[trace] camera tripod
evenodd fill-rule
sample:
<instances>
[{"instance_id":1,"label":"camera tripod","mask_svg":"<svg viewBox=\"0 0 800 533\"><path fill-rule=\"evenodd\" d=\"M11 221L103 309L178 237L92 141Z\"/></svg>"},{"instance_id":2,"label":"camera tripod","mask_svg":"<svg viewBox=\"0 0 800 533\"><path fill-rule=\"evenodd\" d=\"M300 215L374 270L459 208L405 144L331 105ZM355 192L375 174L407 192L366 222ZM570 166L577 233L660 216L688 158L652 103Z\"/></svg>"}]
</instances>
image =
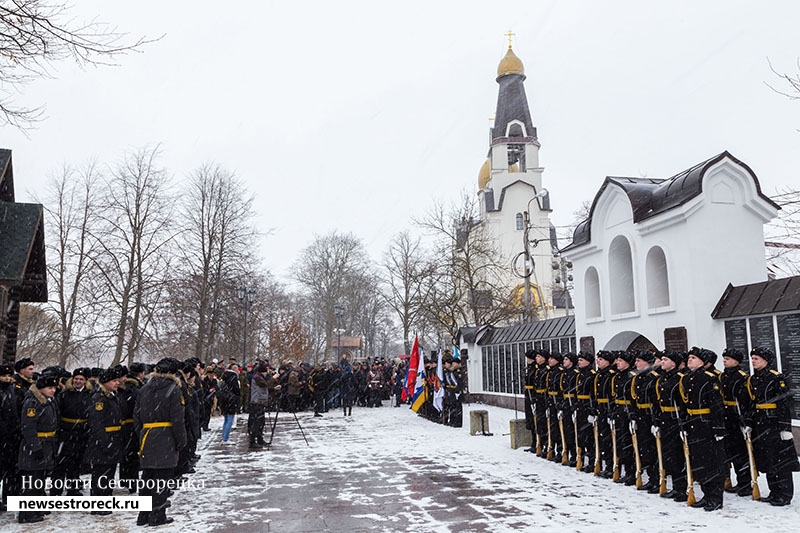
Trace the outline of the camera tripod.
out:
<instances>
[{"instance_id":1,"label":"camera tripod","mask_svg":"<svg viewBox=\"0 0 800 533\"><path fill-rule=\"evenodd\" d=\"M280 402L276 402L276 406L275 415L271 422L271 430L269 439L265 446L266 449L271 449L276 430L278 424L279 414L281 413ZM293 416L295 422L307 446L310 446L302 427L296 414L296 411L289 411ZM291 420L286 420L281 424L291 423Z\"/></svg>"}]
</instances>

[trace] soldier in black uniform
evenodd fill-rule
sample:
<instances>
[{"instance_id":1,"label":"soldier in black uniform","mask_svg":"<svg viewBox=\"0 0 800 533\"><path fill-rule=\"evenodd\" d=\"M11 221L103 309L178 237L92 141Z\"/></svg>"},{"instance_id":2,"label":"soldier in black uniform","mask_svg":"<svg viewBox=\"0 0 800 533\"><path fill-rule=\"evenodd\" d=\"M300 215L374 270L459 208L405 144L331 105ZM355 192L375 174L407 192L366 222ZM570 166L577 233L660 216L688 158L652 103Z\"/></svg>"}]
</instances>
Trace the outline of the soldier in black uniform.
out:
<instances>
[{"instance_id":1,"label":"soldier in black uniform","mask_svg":"<svg viewBox=\"0 0 800 533\"><path fill-rule=\"evenodd\" d=\"M716 354L706 349L694 347L689 351L687 365L690 371L681 379L679 389L685 408L682 413L694 478L698 480L703 491L703 498L691 505L697 508L701 507L708 511L720 510L723 505L724 470L723 465L723 446L720 441L725 437L724 410L719 381L715 373L706 369L704 364L716 359Z\"/></svg>"},{"instance_id":2,"label":"soldier in black uniform","mask_svg":"<svg viewBox=\"0 0 800 533\"><path fill-rule=\"evenodd\" d=\"M155 370L141 390L134 411L134 426L139 437L139 453L142 476L143 487L139 495L152 497L152 512L140 512L137 518L137 525L146 525L155 526L172 522L166 515L168 489L155 484L159 482L164 483L173 477L173 469L177 466L179 451L187 444L184 405L180 382L175 375L180 372L181 363L177 359L165 358L157 363Z\"/></svg>"},{"instance_id":3,"label":"soldier in black uniform","mask_svg":"<svg viewBox=\"0 0 800 533\"><path fill-rule=\"evenodd\" d=\"M13 377L15 385L15 392L17 405L21 406L25 398L26 393L34 382L34 368L35 364L34 361L27 357L19 360L14 363L15 374Z\"/></svg>"},{"instance_id":4,"label":"soldier in black uniform","mask_svg":"<svg viewBox=\"0 0 800 533\"><path fill-rule=\"evenodd\" d=\"M655 354L647 349L636 353L635 364L637 375L633 378L634 424L642 469L647 473L648 481L637 489L645 490L653 494L658 493L659 488L658 464L655 437L651 430L653 423L653 416L657 403L655 385L659 374L654 368Z\"/></svg>"},{"instance_id":5,"label":"soldier in black uniform","mask_svg":"<svg viewBox=\"0 0 800 533\"><path fill-rule=\"evenodd\" d=\"M612 379L613 407L613 429L616 439L618 461L620 469L624 468L625 474L614 481L628 485L634 485L636 480L635 471L635 461L631 434L632 430L631 422L635 420L634 404L631 383L636 374L631 365L634 360L634 354L629 351L618 351L615 362L618 372Z\"/></svg>"},{"instance_id":6,"label":"soldier in black uniform","mask_svg":"<svg viewBox=\"0 0 800 533\"><path fill-rule=\"evenodd\" d=\"M749 402L746 385L748 375L740 366L744 355L740 351L733 349L725 349L722 355L725 369L720 377L724 408L725 436L723 440L725 451L725 467L732 465L736 475L736 486L725 488L726 492L735 493L741 496L750 496L752 492L748 454L744 437L741 428L746 425L743 416Z\"/></svg>"},{"instance_id":7,"label":"soldier in black uniform","mask_svg":"<svg viewBox=\"0 0 800 533\"><path fill-rule=\"evenodd\" d=\"M616 374L616 370L613 366L616 356L610 351L602 350L597 353L596 359L598 370L594 382L594 397L596 402L594 414L587 420L593 424L597 424L601 456L602 469L598 476L610 479L613 475L613 450L611 422L613 415L613 379Z\"/></svg>"},{"instance_id":8,"label":"soldier in black uniform","mask_svg":"<svg viewBox=\"0 0 800 533\"><path fill-rule=\"evenodd\" d=\"M22 414L20 424L22 439L18 455L18 466L21 476L25 481L25 488L22 492L22 496L45 496L44 481L48 470L53 468L54 462L58 421L57 407L53 400L58 384L58 377L51 375L42 375L35 384L28 387L22 405ZM41 522L44 514L33 511L21 511L18 515L18 523Z\"/></svg>"},{"instance_id":9,"label":"soldier in black uniform","mask_svg":"<svg viewBox=\"0 0 800 533\"><path fill-rule=\"evenodd\" d=\"M2 483L2 503L0 503L0 512L6 511L7 497L16 494L17 454L20 440L19 427L20 406L17 404L14 390L13 373L13 366L3 363L0 367L0 428L3 428L0 432L0 483Z\"/></svg>"},{"instance_id":10,"label":"soldier in black uniform","mask_svg":"<svg viewBox=\"0 0 800 533\"><path fill-rule=\"evenodd\" d=\"M524 387L524 408L526 423L526 429L531 430L532 441L531 446L524 451L535 453L537 440L536 427L533 410L535 389L536 387L535 382L536 366L534 350L530 349L525 352L526 368Z\"/></svg>"},{"instance_id":11,"label":"soldier in black uniform","mask_svg":"<svg viewBox=\"0 0 800 533\"><path fill-rule=\"evenodd\" d=\"M594 385L596 372L592 367L594 360L592 353L588 352L581 352L578 356L578 371L575 384L576 396L575 422L577 429L577 445L580 449L582 456L581 460L584 472L590 473L594 471L595 463L595 451L594 424L598 421L589 422L589 417L593 416L596 410L596 401L594 397Z\"/></svg>"},{"instance_id":12,"label":"soldier in black uniform","mask_svg":"<svg viewBox=\"0 0 800 533\"><path fill-rule=\"evenodd\" d=\"M794 490L792 472L800 470L791 430L792 396L781 373L771 368L775 356L770 348L756 347L751 352L751 356L754 372L748 379L746 385L751 402L747 411L745 432L751 435L758 472L765 472L770 492L769 496L760 499L775 506L785 506L791 502Z\"/></svg>"},{"instance_id":13,"label":"soldier in black uniform","mask_svg":"<svg viewBox=\"0 0 800 533\"><path fill-rule=\"evenodd\" d=\"M112 494L112 489L109 485L114 478L115 471L124 451L124 444L122 438L122 407L120 398L117 392L119 386L120 372L119 368L113 367L103 371L97 379L97 385L91 398L91 404L88 417L89 435L86 453L86 460L92 467L91 490L91 496L108 496ZM90 512L95 515L107 515L112 513L108 510L99 510Z\"/></svg>"},{"instance_id":14,"label":"soldier in black uniform","mask_svg":"<svg viewBox=\"0 0 800 533\"><path fill-rule=\"evenodd\" d=\"M563 370L560 379L560 385L561 393L559 409L560 424L563 426L564 438L563 444L566 451L567 463L561 463L574 468L577 463L577 454L575 436L575 410L577 399L576 386L577 379L579 372L577 367L578 359L577 353L569 352L563 357Z\"/></svg>"},{"instance_id":15,"label":"soldier in black uniform","mask_svg":"<svg viewBox=\"0 0 800 533\"><path fill-rule=\"evenodd\" d=\"M463 377L460 366L460 360L449 357L446 371L444 375L445 383L441 384L445 387L445 394L443 403L448 413L446 419L446 423L453 427L462 427L463 423L463 415L462 400L461 396L463 391Z\"/></svg>"},{"instance_id":16,"label":"soldier in black uniform","mask_svg":"<svg viewBox=\"0 0 800 533\"><path fill-rule=\"evenodd\" d=\"M60 420L56 463L52 473L53 487L51 491L51 496L58 496L62 494L65 484L67 496L79 496L83 494L79 486L80 473L87 444L88 432L88 418L91 402L92 390L88 378L90 372L88 368L78 368L73 371L73 377L66 382L65 389L57 394L56 399Z\"/></svg>"},{"instance_id":17,"label":"soldier in black uniform","mask_svg":"<svg viewBox=\"0 0 800 533\"><path fill-rule=\"evenodd\" d=\"M663 463L666 474L672 478L672 490L660 495L665 498L670 498L677 502L687 502L687 479L685 458L683 450L683 445L680 435L680 419L683 402L680 396L679 383L685 372L679 368L685 356L680 351L666 350L658 353L661 357L661 374L656 380L655 388L657 397L658 409L654 413L654 424L652 429L654 436L661 441Z\"/></svg>"},{"instance_id":18,"label":"soldier in black uniform","mask_svg":"<svg viewBox=\"0 0 800 533\"><path fill-rule=\"evenodd\" d=\"M534 426L538 434L538 438L541 445L540 457L546 458L548 442L547 436L548 432L547 401L547 379L549 372L549 367L546 362L549 354L546 350L535 350L535 359L536 367L534 380L535 386L533 397L533 405L534 415L536 419Z\"/></svg>"},{"instance_id":19,"label":"soldier in black uniform","mask_svg":"<svg viewBox=\"0 0 800 533\"><path fill-rule=\"evenodd\" d=\"M548 357L548 371L546 379L547 401L546 413L548 414L548 448L547 455L549 459L555 462L561 462L562 458L563 443L561 439L561 433L559 428L558 409L562 395L560 384L561 375L564 369L560 364L561 358L559 352L551 352Z\"/></svg>"},{"instance_id":20,"label":"soldier in black uniform","mask_svg":"<svg viewBox=\"0 0 800 533\"><path fill-rule=\"evenodd\" d=\"M133 426L133 412L139 389L144 383L132 373L135 368L140 373L142 363L133 363L130 370L123 365L118 365L119 383L118 394L120 398L120 405L122 409L122 428L120 439L123 450L119 465L119 475L120 483L126 483L130 494L136 493L136 483L139 478L138 445Z\"/></svg>"}]
</instances>

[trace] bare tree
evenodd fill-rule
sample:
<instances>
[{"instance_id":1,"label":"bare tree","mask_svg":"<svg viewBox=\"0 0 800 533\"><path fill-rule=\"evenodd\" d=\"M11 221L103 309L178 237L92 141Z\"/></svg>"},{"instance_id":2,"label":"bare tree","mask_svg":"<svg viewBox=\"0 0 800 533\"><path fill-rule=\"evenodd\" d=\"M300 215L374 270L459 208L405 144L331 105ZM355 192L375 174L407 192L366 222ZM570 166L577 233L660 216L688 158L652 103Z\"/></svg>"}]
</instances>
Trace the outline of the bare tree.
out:
<instances>
[{"instance_id":1,"label":"bare tree","mask_svg":"<svg viewBox=\"0 0 800 533\"><path fill-rule=\"evenodd\" d=\"M20 317L17 341L18 345L18 353L32 357L40 368L56 364L65 366L60 360L61 334L59 321L48 308L30 304L22 303L20 307Z\"/></svg>"},{"instance_id":2,"label":"bare tree","mask_svg":"<svg viewBox=\"0 0 800 533\"><path fill-rule=\"evenodd\" d=\"M408 232L404 231L394 236L384 257L383 265L384 281L388 288L387 302L398 318L402 329L405 353L411 353L411 343L410 334L424 308L424 304L428 298L428 291L433 289L434 285L430 283L436 271L436 265L427 260L419 238L413 240Z\"/></svg>"},{"instance_id":3,"label":"bare tree","mask_svg":"<svg viewBox=\"0 0 800 533\"><path fill-rule=\"evenodd\" d=\"M158 310L170 268L167 248L173 237L171 225L173 200L169 196L166 171L158 165L159 148L143 148L127 155L112 169L108 180L101 227L97 235L99 246L98 253L93 256L103 290L99 303L104 304L106 316L112 320L111 335L114 341L114 355L112 364L117 364L125 358L128 364L132 363L142 337L147 331Z\"/></svg>"},{"instance_id":4,"label":"bare tree","mask_svg":"<svg viewBox=\"0 0 800 533\"><path fill-rule=\"evenodd\" d=\"M786 277L800 274L800 227L800 191L790 188L784 188L771 197L782 208L777 217L766 226L766 247L768 267L771 277Z\"/></svg>"},{"instance_id":5,"label":"bare tree","mask_svg":"<svg viewBox=\"0 0 800 533\"><path fill-rule=\"evenodd\" d=\"M468 324L497 324L507 321L519 313L519 309L511 300L511 288L506 273L509 268L503 261L489 230L478 218L478 205L474 197L466 192L462 195L460 203L446 207L438 202L427 215L416 223L431 233L436 239L436 253L439 267L438 274L432 278L434 285L427 290L431 296L427 304L437 316L429 315L442 327L455 337L460 326Z\"/></svg>"},{"instance_id":6,"label":"bare tree","mask_svg":"<svg viewBox=\"0 0 800 533\"><path fill-rule=\"evenodd\" d=\"M107 65L116 57L127 52L139 50L143 45L152 41L145 38L128 40L126 35L108 25L95 20L84 23L79 22L70 14L71 6L65 2L41 0L13 0L0 3L0 79L3 83L0 88L5 97L0 99L0 121L21 128L29 127L42 117L42 107L32 108L13 105L12 95L32 80L51 76L52 64L71 58L81 65Z\"/></svg>"},{"instance_id":7,"label":"bare tree","mask_svg":"<svg viewBox=\"0 0 800 533\"><path fill-rule=\"evenodd\" d=\"M253 196L248 194L243 182L230 172L213 163L208 163L194 171L190 177L188 187L180 207L179 223L181 231L179 242L180 260L177 270L182 282L181 287L189 297L179 300L184 306L179 310L192 331L185 331L194 348L194 356L206 359L219 331L221 294L225 286L225 281L242 277L252 264L252 253L256 232L252 225L253 213Z\"/></svg>"},{"instance_id":8,"label":"bare tree","mask_svg":"<svg viewBox=\"0 0 800 533\"><path fill-rule=\"evenodd\" d=\"M46 241L48 253L48 272L51 284L55 289L55 301L50 302L60 326L57 363L65 367L69 359L75 355L81 344L78 332L88 339L93 329L93 314L89 312L90 304L85 286L91 274L92 263L89 258L95 253L98 243L91 235L99 220L96 213L99 208L97 200L99 175L95 163L89 163L80 171L67 167L49 183L45 199L41 203L45 206L47 228L49 237Z\"/></svg>"},{"instance_id":9,"label":"bare tree","mask_svg":"<svg viewBox=\"0 0 800 533\"><path fill-rule=\"evenodd\" d=\"M333 332L337 322L334 306L342 303L355 292L353 282L357 282L368 269L369 260L362 243L352 234L340 234L335 231L325 236L316 236L313 242L301 252L299 260L295 263L294 270L295 277L308 291L307 296L311 311L316 321L324 330L324 351L313 353L315 362L325 359L331 348ZM346 308L347 318L353 313L354 309Z\"/></svg>"}]
</instances>

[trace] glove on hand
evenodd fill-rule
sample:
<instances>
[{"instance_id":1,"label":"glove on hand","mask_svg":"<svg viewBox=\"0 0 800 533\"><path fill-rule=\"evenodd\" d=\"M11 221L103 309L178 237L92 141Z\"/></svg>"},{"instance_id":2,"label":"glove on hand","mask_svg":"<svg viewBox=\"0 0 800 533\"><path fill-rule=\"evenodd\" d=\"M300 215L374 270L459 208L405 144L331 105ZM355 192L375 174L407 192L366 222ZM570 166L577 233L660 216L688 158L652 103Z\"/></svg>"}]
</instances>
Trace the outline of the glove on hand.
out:
<instances>
[{"instance_id":1,"label":"glove on hand","mask_svg":"<svg viewBox=\"0 0 800 533\"><path fill-rule=\"evenodd\" d=\"M629 424L629 428L631 433L635 433L637 429L637 425L636 421L631 420Z\"/></svg>"},{"instance_id":2,"label":"glove on hand","mask_svg":"<svg viewBox=\"0 0 800 533\"><path fill-rule=\"evenodd\" d=\"M752 428L748 426L746 427L742 427L741 430L743 434L746 439L751 437L752 433Z\"/></svg>"},{"instance_id":3,"label":"glove on hand","mask_svg":"<svg viewBox=\"0 0 800 533\"><path fill-rule=\"evenodd\" d=\"M596 416L592 415L587 416L587 420L590 424L594 424L595 423L597 419Z\"/></svg>"},{"instance_id":4,"label":"glove on hand","mask_svg":"<svg viewBox=\"0 0 800 533\"><path fill-rule=\"evenodd\" d=\"M779 434L781 440L785 441L792 440L793 435L791 431L781 431Z\"/></svg>"},{"instance_id":5,"label":"glove on hand","mask_svg":"<svg viewBox=\"0 0 800 533\"><path fill-rule=\"evenodd\" d=\"M654 437L659 437L660 433L660 430L658 426L653 425L652 427L651 425L651 433L652 433Z\"/></svg>"}]
</instances>

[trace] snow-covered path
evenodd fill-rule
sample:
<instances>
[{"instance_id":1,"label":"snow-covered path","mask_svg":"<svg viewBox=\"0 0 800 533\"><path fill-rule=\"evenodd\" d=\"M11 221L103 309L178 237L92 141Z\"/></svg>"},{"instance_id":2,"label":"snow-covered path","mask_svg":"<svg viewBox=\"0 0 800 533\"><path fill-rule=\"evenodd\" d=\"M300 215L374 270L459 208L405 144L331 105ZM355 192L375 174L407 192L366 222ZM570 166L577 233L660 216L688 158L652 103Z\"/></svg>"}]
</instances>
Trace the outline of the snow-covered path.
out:
<instances>
[{"instance_id":1,"label":"snow-covered path","mask_svg":"<svg viewBox=\"0 0 800 533\"><path fill-rule=\"evenodd\" d=\"M765 532L796 531L800 522L800 497L789 507L779 508L726 494L724 510L710 514L552 463L510 448L508 430L515 411L480 405L465 406L465 427L458 429L444 427L421 419L406 408L354 409L352 418L333 411L318 419L305 412L298 417L311 445L307 447L289 414L282 415L272 450L247 451L245 417L241 418L231 438L236 444L223 446L220 439L221 418L212 419L212 429L200 442L198 453L203 455L191 480L205 487L176 491L168 514L176 519L172 525L159 527L158 531L251 531L296 532L340 531L479 532L528 531L624 532L691 531ZM116 513L107 517L90 516L86 513L54 513L35 526L17 525L9 512L0 516L0 530L54 532L74 529L77 524L94 531L127 531L136 529L134 513ZM468 411L476 408L489 410L491 436L469 436ZM763 494L767 494L766 479L759 478Z\"/></svg>"}]
</instances>

